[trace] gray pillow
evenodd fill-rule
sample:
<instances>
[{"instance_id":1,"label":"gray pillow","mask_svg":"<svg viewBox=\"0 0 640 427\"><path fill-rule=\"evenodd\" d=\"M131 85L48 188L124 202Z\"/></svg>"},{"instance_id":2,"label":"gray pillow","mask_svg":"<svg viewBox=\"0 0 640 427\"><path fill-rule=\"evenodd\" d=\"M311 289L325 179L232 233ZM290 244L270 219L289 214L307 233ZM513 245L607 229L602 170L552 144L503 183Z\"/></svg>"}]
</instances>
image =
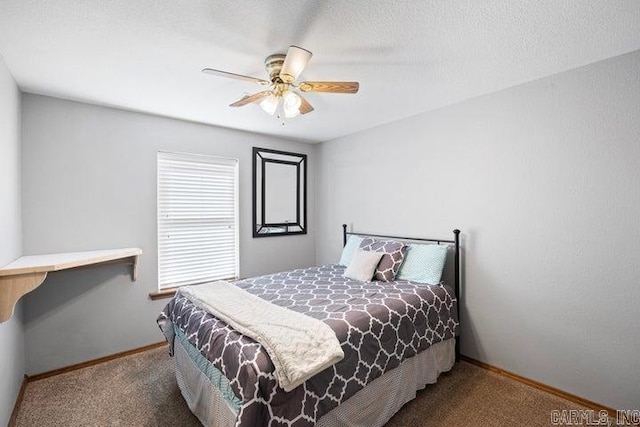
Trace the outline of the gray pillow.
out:
<instances>
[{"instance_id":1,"label":"gray pillow","mask_svg":"<svg viewBox=\"0 0 640 427\"><path fill-rule=\"evenodd\" d=\"M367 282L370 281L379 262L383 255L383 253L366 251L358 249L353 254L353 256L344 274L345 277L355 280L363 281Z\"/></svg>"},{"instance_id":2,"label":"gray pillow","mask_svg":"<svg viewBox=\"0 0 640 427\"><path fill-rule=\"evenodd\" d=\"M389 282L395 280L397 274L403 261L407 245L401 242L388 240L378 240L371 238L365 238L360 245L361 249L374 252L379 252L383 254L374 274L374 279L380 281Z\"/></svg>"}]
</instances>

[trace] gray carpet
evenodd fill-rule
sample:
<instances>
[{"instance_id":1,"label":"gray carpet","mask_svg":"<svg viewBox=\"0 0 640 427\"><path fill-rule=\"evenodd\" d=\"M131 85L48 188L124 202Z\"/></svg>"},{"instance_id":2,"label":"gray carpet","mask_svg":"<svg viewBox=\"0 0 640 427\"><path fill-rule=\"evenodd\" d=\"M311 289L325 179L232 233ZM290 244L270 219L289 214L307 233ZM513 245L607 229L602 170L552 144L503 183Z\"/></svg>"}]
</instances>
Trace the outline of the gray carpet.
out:
<instances>
[{"instance_id":1,"label":"gray carpet","mask_svg":"<svg viewBox=\"0 0 640 427\"><path fill-rule=\"evenodd\" d=\"M192 415L180 394L173 371L173 363L164 347L49 378L29 383L17 418L16 426L200 426L197 418ZM387 427L492 426L516 426L531 427L551 425L550 411L560 409L586 409L565 400L500 376L462 361L450 372L442 375L437 383L419 392L417 398L409 403L388 423Z\"/></svg>"}]
</instances>

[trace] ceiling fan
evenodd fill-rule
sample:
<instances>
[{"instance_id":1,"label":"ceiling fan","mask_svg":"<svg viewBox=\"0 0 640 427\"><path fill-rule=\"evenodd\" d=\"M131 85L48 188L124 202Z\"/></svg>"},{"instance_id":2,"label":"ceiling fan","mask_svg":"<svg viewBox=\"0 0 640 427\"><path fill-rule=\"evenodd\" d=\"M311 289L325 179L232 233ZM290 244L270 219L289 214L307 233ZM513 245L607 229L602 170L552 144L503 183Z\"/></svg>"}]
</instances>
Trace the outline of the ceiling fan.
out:
<instances>
[{"instance_id":1,"label":"ceiling fan","mask_svg":"<svg viewBox=\"0 0 640 427\"><path fill-rule=\"evenodd\" d=\"M268 56L265 60L265 67L269 76L268 80L207 68L203 69L202 72L218 76L256 83L269 88L251 95L247 95L229 106L234 107L239 107L253 103L258 103L263 110L271 115L275 114L282 99L282 107L285 117L290 118L302 114L306 114L314 110L313 106L302 96L301 92L357 93L359 89L359 82L342 82L308 81L296 83L296 79L300 76L312 55L310 51L297 46L291 45L286 54L275 54Z\"/></svg>"}]
</instances>

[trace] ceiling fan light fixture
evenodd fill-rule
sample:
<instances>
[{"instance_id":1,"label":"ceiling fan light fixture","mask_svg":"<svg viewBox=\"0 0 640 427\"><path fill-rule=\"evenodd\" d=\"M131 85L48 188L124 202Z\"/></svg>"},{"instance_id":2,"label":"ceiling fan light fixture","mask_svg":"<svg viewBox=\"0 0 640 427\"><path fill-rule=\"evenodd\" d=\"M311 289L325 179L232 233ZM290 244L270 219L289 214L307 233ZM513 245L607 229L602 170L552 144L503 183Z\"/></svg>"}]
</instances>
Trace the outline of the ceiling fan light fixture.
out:
<instances>
[{"instance_id":1,"label":"ceiling fan light fixture","mask_svg":"<svg viewBox=\"0 0 640 427\"><path fill-rule=\"evenodd\" d=\"M250 95L245 95L239 100L230 104L230 107L240 107L252 104L258 104L268 115L277 115L279 120L283 116L290 118L310 113L315 109L303 95L309 92L318 92L356 94L359 89L359 83L355 81L306 81L296 84L296 80L301 75L312 56L312 52L292 44L286 54L278 53L270 55L264 60L265 68L269 76L269 80L260 79L255 77L242 75L205 67L202 72L216 76L256 83L269 88ZM279 106L282 97L282 107Z\"/></svg>"},{"instance_id":2,"label":"ceiling fan light fixture","mask_svg":"<svg viewBox=\"0 0 640 427\"><path fill-rule=\"evenodd\" d=\"M279 99L272 94L262 100L259 104L262 109L268 114L270 115L274 115L279 103Z\"/></svg>"},{"instance_id":3,"label":"ceiling fan light fixture","mask_svg":"<svg viewBox=\"0 0 640 427\"><path fill-rule=\"evenodd\" d=\"M311 58L312 54L311 52L305 49L292 45L289 48L287 53L279 75L282 80L286 83L291 83L295 81L302 72Z\"/></svg>"},{"instance_id":4,"label":"ceiling fan light fixture","mask_svg":"<svg viewBox=\"0 0 640 427\"><path fill-rule=\"evenodd\" d=\"M291 91L287 91L283 96L283 108L285 117L290 118L295 117L300 114L300 107L302 103L300 96L295 93Z\"/></svg>"}]
</instances>

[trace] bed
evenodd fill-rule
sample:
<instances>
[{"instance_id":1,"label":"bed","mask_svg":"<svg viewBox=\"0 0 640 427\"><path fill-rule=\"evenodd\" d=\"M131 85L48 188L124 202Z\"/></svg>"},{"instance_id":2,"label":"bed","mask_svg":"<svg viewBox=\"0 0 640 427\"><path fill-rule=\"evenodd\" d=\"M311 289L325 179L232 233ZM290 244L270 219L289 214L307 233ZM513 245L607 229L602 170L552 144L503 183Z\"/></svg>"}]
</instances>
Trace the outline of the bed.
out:
<instances>
[{"instance_id":1,"label":"bed","mask_svg":"<svg viewBox=\"0 0 640 427\"><path fill-rule=\"evenodd\" d=\"M175 361L177 382L189 407L205 426L223 427L268 426L343 426L347 425L382 426L407 402L414 398L416 391L437 380L440 373L450 370L459 354L456 338L458 333L459 277L459 230L454 230L454 240L408 238L349 232L343 227L343 244L352 236L366 236L377 239L445 245L451 247L449 264L453 264L453 287L443 284L427 285L405 280L363 282L346 278L344 265L334 264L301 269L235 281L235 286L272 303L324 322L334 331L345 357L287 393L280 387L274 375L274 364L263 346L201 308L179 290L160 315L157 321L168 340Z\"/></svg>"}]
</instances>

